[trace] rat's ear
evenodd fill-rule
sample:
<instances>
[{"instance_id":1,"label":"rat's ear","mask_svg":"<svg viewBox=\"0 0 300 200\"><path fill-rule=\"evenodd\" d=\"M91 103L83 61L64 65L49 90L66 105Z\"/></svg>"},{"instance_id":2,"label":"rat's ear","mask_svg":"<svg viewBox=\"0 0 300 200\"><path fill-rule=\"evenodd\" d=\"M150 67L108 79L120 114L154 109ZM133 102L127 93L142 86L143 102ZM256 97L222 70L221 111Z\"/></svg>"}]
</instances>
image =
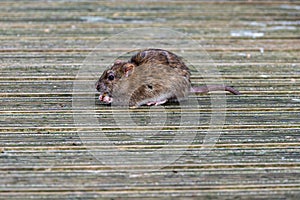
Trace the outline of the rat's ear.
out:
<instances>
[{"instance_id":1,"label":"rat's ear","mask_svg":"<svg viewBox=\"0 0 300 200\"><path fill-rule=\"evenodd\" d=\"M124 65L123 68L123 69L125 76L126 77L130 76L133 72L135 67L135 65L131 63L128 63Z\"/></svg>"},{"instance_id":2,"label":"rat's ear","mask_svg":"<svg viewBox=\"0 0 300 200\"><path fill-rule=\"evenodd\" d=\"M121 62L125 62L124 61L117 59L119 60L115 60L114 64L118 64L116 65L123 63Z\"/></svg>"}]
</instances>

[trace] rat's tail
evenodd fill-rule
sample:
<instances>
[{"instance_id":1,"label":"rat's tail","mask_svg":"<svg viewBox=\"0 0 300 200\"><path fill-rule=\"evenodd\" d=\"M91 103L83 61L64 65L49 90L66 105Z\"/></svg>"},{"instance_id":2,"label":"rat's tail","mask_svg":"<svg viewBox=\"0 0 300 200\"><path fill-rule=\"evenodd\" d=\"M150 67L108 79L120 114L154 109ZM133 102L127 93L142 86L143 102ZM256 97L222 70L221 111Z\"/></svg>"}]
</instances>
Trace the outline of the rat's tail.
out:
<instances>
[{"instance_id":1,"label":"rat's tail","mask_svg":"<svg viewBox=\"0 0 300 200\"><path fill-rule=\"evenodd\" d=\"M228 86L220 85L206 85L202 86L195 86L191 87L191 92L196 93L207 93L211 91L227 91L231 93L236 95L240 95L241 93L237 90L232 87Z\"/></svg>"}]
</instances>

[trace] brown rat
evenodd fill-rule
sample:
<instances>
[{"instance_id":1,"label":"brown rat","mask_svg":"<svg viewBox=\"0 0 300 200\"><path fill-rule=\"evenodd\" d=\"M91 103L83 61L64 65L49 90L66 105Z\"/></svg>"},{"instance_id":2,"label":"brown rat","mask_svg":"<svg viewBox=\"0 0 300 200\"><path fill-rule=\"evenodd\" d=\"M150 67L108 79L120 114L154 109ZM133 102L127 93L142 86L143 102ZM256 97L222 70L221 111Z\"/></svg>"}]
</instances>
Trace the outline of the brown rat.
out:
<instances>
[{"instance_id":1,"label":"brown rat","mask_svg":"<svg viewBox=\"0 0 300 200\"><path fill-rule=\"evenodd\" d=\"M181 58L171 52L160 49L147 49L138 52L127 61L117 60L110 69L105 70L99 79L96 84L96 88L100 93L99 100L108 103L113 103L116 105L128 105L132 107L138 107L142 105L157 105L162 104L168 101L180 101L186 98L190 92L199 93L206 93L210 91L228 91L234 94L240 94L238 91L231 87L220 85L215 85L191 87L190 76L190 71Z\"/></svg>"}]
</instances>

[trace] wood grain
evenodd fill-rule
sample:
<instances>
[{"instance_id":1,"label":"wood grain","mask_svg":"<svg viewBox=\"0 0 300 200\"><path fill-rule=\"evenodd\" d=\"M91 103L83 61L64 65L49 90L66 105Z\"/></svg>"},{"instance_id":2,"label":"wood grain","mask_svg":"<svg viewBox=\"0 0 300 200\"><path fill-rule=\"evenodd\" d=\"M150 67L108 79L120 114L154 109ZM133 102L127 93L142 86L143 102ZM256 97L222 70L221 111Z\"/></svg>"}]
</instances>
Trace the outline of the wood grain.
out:
<instances>
[{"instance_id":1,"label":"wood grain","mask_svg":"<svg viewBox=\"0 0 300 200\"><path fill-rule=\"evenodd\" d=\"M0 199L118 199L163 198L167 199L198 198L225 199L298 199L300 195L300 46L299 1L170 1L166 2L154 1L28 1L0 1ZM199 43L213 61L197 60L199 49L191 48L184 49L196 69L202 66L216 66L224 83L235 87L242 92L242 96L222 95L221 99L226 101L226 107L218 106L218 112L227 114L223 125L213 127L218 136L215 146L203 145L210 123L212 110L210 95L190 95L189 100L200 102L196 107L172 104L154 109L142 108L129 111L134 124L128 124L128 110L123 108L116 109L100 104L96 99L93 107L74 108L74 95L80 96L83 101L88 99L86 91L73 91L77 73L84 65L84 60L97 44L107 38L128 29L143 27L166 27L186 33L188 37ZM111 51L123 53L130 51L137 45L150 38L120 38L111 46L116 47L121 40L133 45L107 49L98 49L99 53L107 54ZM161 150L161 157L166 160L170 157L179 155L175 161L167 165L156 159L151 164L142 162L146 153L155 150ZM205 84L202 71L192 71L193 84ZM96 80L101 73L91 74L79 77L82 84ZM94 117L96 121L79 125L74 122L76 115L83 118ZM127 160L117 160L121 155L116 154L115 150L131 152ZM211 84L217 82L218 76L212 74L206 77ZM181 135L182 143L170 144L176 135ZM166 43L177 42L178 38L172 37ZM196 133L191 143L186 136ZM189 120L199 119L199 124L193 124ZM101 155L101 159L92 155L91 150L97 155ZM182 115L186 117L186 121L179 121ZM102 160L113 161L105 165ZM133 164L130 159L141 161ZM168 116L164 122L162 113Z\"/></svg>"}]
</instances>

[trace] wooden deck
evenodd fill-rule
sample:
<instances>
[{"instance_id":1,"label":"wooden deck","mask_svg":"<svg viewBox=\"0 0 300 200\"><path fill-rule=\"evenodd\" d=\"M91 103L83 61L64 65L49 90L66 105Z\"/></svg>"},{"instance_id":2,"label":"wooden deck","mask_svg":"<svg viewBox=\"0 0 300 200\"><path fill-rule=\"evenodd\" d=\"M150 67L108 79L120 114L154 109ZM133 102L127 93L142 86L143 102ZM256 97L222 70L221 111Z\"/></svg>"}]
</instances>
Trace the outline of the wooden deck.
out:
<instances>
[{"instance_id":1,"label":"wooden deck","mask_svg":"<svg viewBox=\"0 0 300 200\"><path fill-rule=\"evenodd\" d=\"M300 14L300 1L171 1L167 3L156 1L33 1L0 1L0 199L95 199L144 198L183 199L189 197L211 199L299 199L300 195ZM233 86L243 92L241 96L226 95L220 96L226 102L226 118L223 125L214 127L216 145L208 146L203 145L208 130L212 113L210 95L191 95L190 99L200 103L196 108L185 105L168 105L151 109L143 108L134 110L114 109L96 102L95 107L74 107L74 96L89 101L84 91L73 89L76 85L94 81L101 72L78 77L87 57L101 41L130 28L142 27L168 28L184 33L190 38L199 43L216 65L225 84ZM136 46L118 46L118 41L112 47L102 51L102 55L108 55L112 61L115 57L112 51L122 54L139 47L138 43L148 39L142 37L138 42L134 37L128 42L137 43ZM198 49L191 47L184 50L190 55L189 60L197 66L210 64L197 59ZM203 84L202 73L196 70L192 76L193 83ZM189 120L180 121L182 112L189 119L199 119L201 124L193 124ZM149 152L160 152L150 163L147 156ZM136 123L127 125L128 115ZM171 142L178 134L180 140L177 144ZM210 76L209 82L217 81L214 76ZM225 108L221 106L219 112L225 114ZM167 163L172 157L176 158L173 162ZM161 115L168 120L161 122ZM165 42L176 41L175 37ZM175 44L174 51L179 49ZM88 121L92 117L96 121Z\"/></svg>"}]
</instances>

